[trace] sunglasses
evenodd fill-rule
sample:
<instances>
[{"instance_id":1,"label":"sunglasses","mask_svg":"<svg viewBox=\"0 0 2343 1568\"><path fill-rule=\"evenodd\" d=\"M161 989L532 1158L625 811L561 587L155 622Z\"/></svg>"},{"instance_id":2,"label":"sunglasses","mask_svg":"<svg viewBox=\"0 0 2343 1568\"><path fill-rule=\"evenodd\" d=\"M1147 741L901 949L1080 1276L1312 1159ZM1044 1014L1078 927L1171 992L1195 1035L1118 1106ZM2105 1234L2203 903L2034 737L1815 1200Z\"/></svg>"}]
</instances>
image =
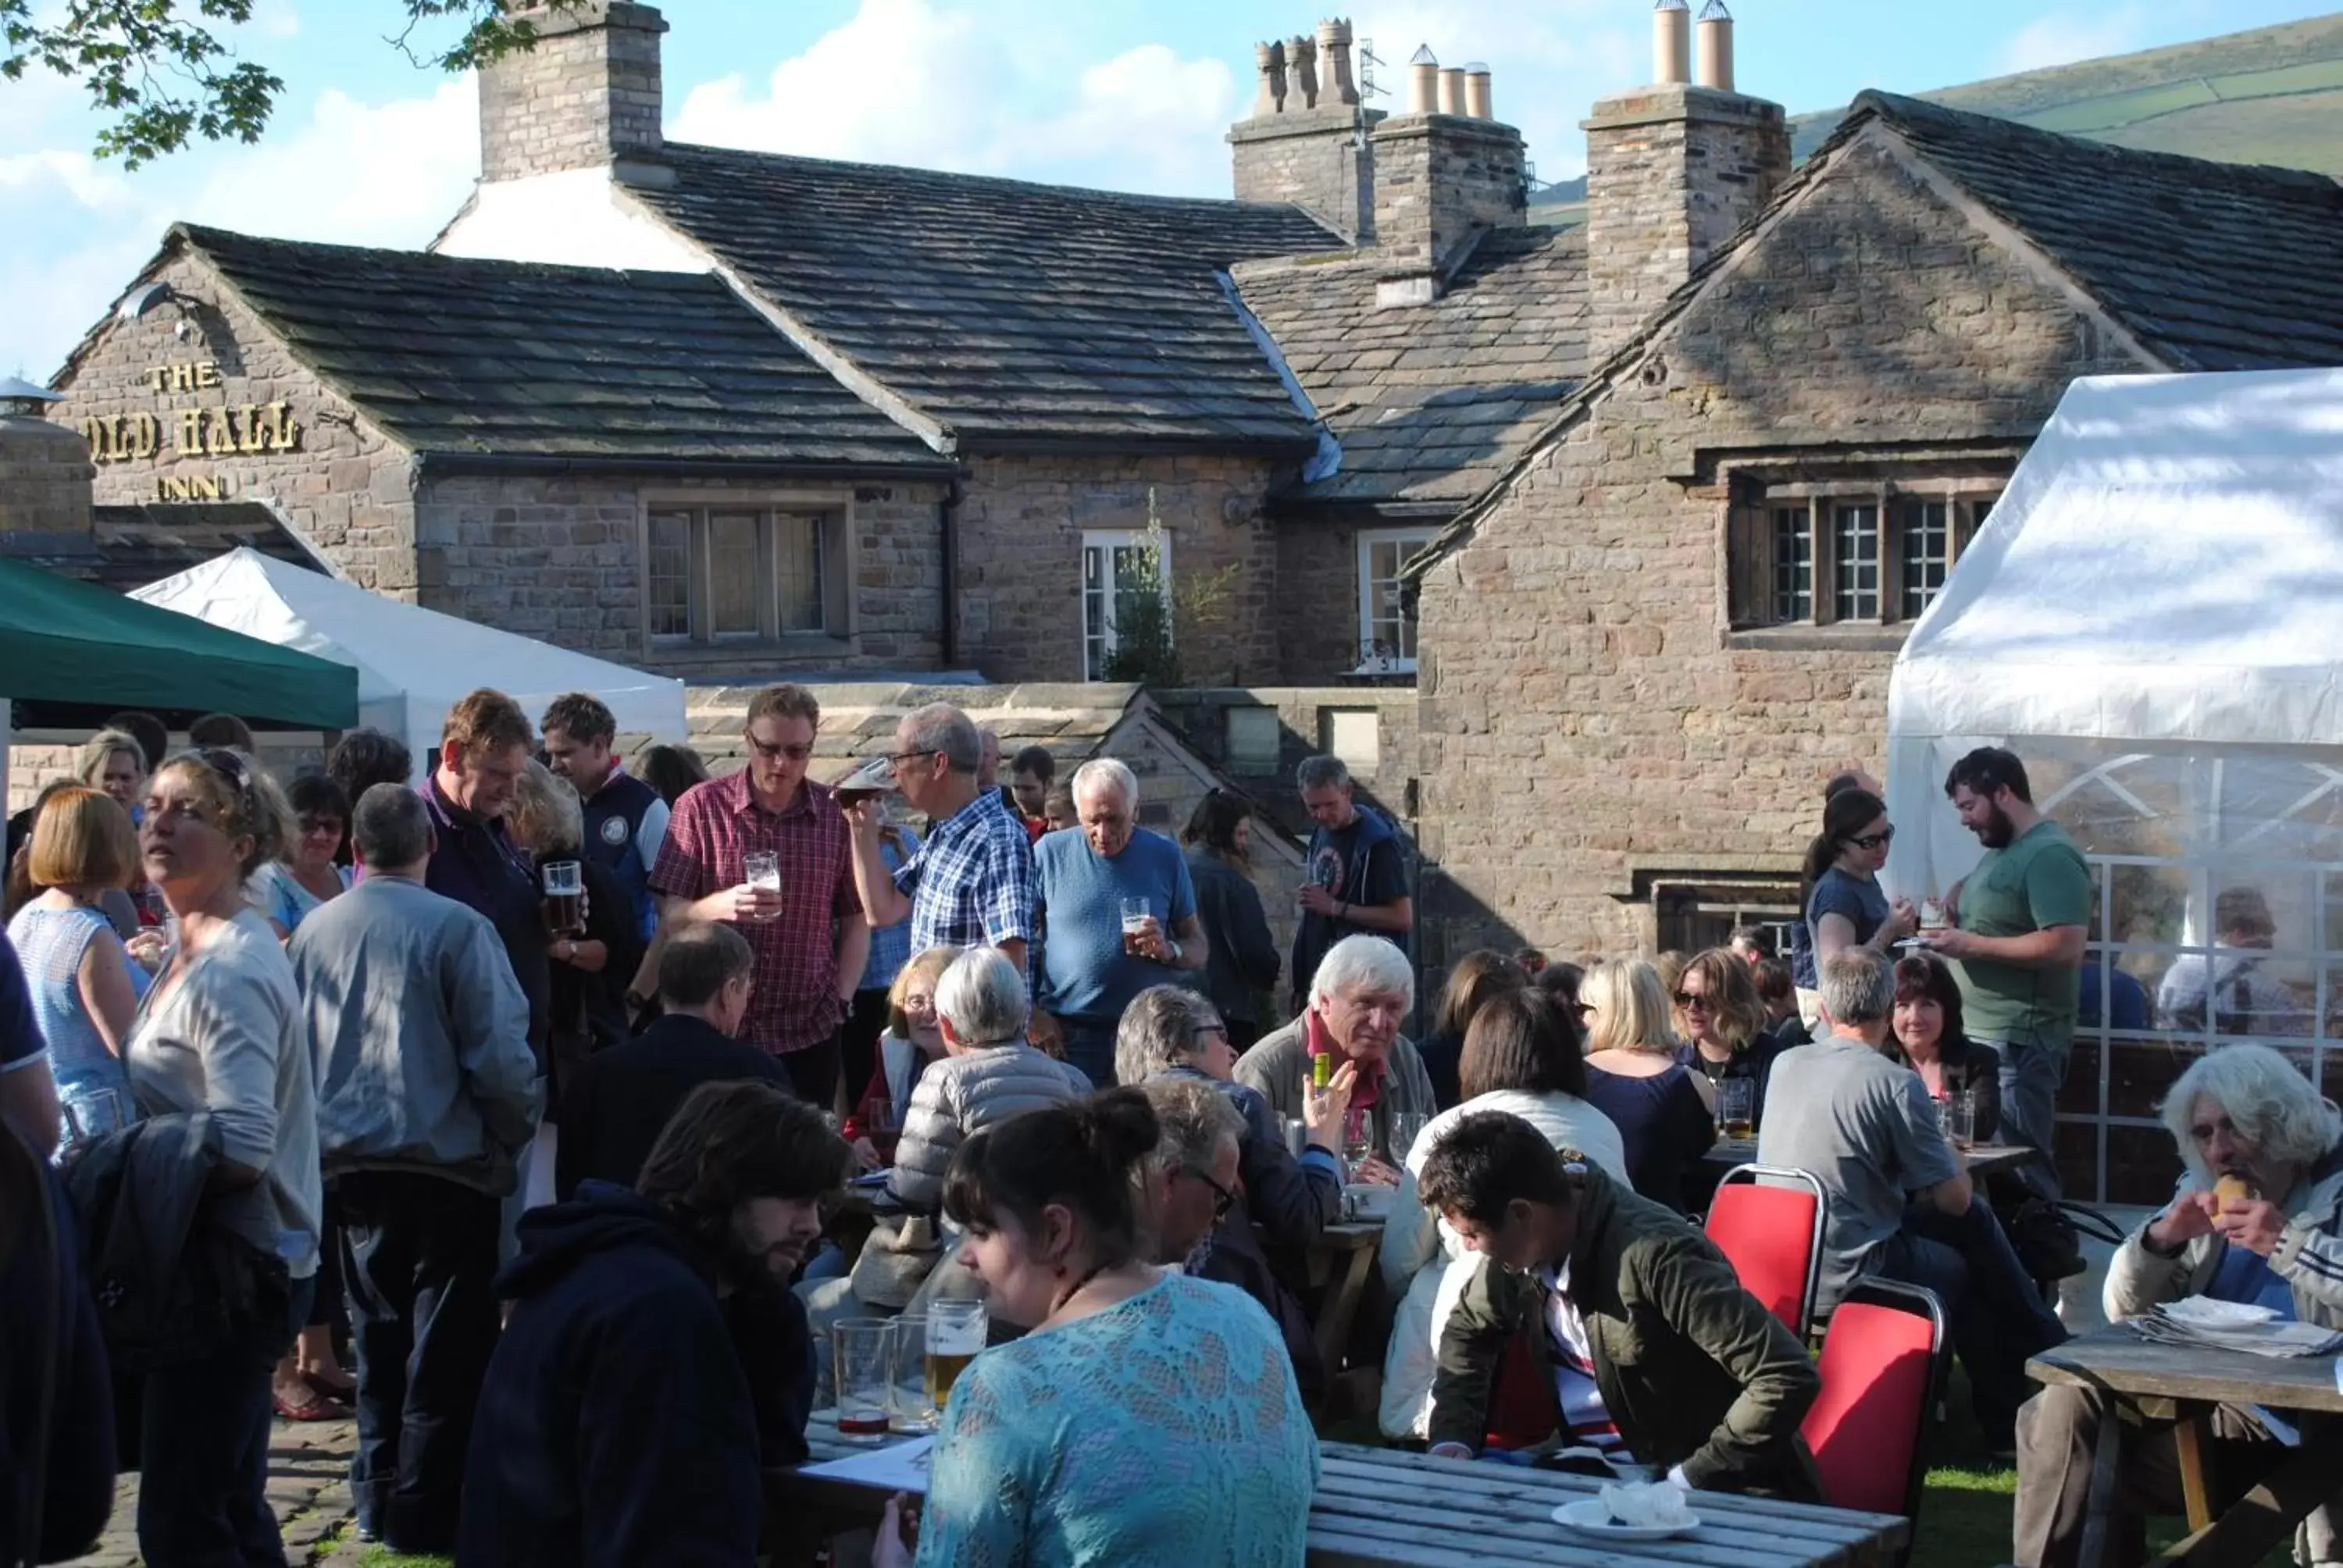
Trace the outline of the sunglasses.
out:
<instances>
[{"instance_id":1,"label":"sunglasses","mask_svg":"<svg viewBox=\"0 0 2343 1568\"><path fill-rule=\"evenodd\" d=\"M1892 824L1876 834L1855 837L1846 840L1854 846L1867 851L1890 844L1895 837L1896 829Z\"/></svg>"},{"instance_id":2,"label":"sunglasses","mask_svg":"<svg viewBox=\"0 0 2343 1568\"><path fill-rule=\"evenodd\" d=\"M804 762L811 757L815 747L810 743L787 745L764 743L752 735L743 737L758 756L769 761L785 758L793 762Z\"/></svg>"},{"instance_id":3,"label":"sunglasses","mask_svg":"<svg viewBox=\"0 0 2343 1568\"><path fill-rule=\"evenodd\" d=\"M1709 999L1701 993L1691 993L1679 990L1674 992L1673 999L1677 1009L1688 1011L1696 1008L1704 1011L1709 1010L1712 1005Z\"/></svg>"}]
</instances>

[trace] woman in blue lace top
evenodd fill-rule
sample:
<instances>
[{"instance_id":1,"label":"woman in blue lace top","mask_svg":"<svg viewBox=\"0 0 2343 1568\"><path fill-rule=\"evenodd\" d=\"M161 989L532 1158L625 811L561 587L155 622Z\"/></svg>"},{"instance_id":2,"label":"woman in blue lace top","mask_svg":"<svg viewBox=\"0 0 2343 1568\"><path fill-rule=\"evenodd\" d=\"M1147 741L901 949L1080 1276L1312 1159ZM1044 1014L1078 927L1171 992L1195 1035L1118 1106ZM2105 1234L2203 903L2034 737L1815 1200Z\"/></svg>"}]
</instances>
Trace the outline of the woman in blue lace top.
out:
<instances>
[{"instance_id":1,"label":"woman in blue lace top","mask_svg":"<svg viewBox=\"0 0 2343 1568\"><path fill-rule=\"evenodd\" d=\"M1140 1256L1137 1190L1152 1176L1158 1126L1146 1097L1127 1088L1024 1114L973 1135L953 1158L944 1208L968 1234L960 1258L981 1278L992 1314L1031 1330L1023 1339L980 1352L955 1384L943 1415L917 1543L917 1563L1045 1568L1301 1564L1304 1559L1307 1513L1319 1473L1318 1448L1276 1328L1259 1304L1234 1288L1163 1272ZM912 1560L899 1526L900 1498L881 1527L875 1568L900 1568Z\"/></svg>"}]
</instances>

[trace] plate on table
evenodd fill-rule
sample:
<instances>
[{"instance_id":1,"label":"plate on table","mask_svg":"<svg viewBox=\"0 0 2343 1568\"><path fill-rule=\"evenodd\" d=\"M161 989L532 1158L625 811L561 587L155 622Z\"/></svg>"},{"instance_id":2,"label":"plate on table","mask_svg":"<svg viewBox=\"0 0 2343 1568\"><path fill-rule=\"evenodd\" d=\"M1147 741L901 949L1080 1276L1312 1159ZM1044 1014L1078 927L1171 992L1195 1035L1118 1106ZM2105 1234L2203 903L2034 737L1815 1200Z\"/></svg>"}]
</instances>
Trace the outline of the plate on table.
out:
<instances>
[{"instance_id":1,"label":"plate on table","mask_svg":"<svg viewBox=\"0 0 2343 1568\"><path fill-rule=\"evenodd\" d=\"M1586 1537L1623 1542L1648 1542L1688 1535L1699 1525L1696 1514L1685 1523L1673 1525L1632 1525L1614 1523L1600 1498L1585 1498L1555 1507L1551 1513L1554 1521Z\"/></svg>"}]
</instances>

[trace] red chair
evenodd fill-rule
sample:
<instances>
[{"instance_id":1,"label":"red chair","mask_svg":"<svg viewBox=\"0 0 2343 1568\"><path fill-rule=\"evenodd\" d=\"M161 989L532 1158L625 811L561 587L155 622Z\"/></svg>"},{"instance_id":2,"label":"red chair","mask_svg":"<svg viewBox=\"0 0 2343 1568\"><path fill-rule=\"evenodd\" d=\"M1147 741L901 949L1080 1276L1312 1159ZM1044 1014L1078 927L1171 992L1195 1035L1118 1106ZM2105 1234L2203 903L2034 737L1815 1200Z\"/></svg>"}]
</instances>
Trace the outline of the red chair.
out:
<instances>
[{"instance_id":1,"label":"red chair","mask_svg":"<svg viewBox=\"0 0 2343 1568\"><path fill-rule=\"evenodd\" d=\"M1812 1318L1819 1285L1826 1201L1820 1181L1805 1171L1750 1164L1729 1171L1714 1195L1704 1224L1707 1236L1730 1262L1745 1288L1804 1342Z\"/></svg>"},{"instance_id":2,"label":"red chair","mask_svg":"<svg viewBox=\"0 0 2343 1568\"><path fill-rule=\"evenodd\" d=\"M1885 1280L1863 1279L1852 1285L1830 1319L1820 1360L1821 1392L1801 1428L1816 1462L1825 1500L1833 1506L1916 1518L1926 1474L1924 1433L1941 1396L1950 1358L1943 1309L1932 1292Z\"/></svg>"}]
</instances>

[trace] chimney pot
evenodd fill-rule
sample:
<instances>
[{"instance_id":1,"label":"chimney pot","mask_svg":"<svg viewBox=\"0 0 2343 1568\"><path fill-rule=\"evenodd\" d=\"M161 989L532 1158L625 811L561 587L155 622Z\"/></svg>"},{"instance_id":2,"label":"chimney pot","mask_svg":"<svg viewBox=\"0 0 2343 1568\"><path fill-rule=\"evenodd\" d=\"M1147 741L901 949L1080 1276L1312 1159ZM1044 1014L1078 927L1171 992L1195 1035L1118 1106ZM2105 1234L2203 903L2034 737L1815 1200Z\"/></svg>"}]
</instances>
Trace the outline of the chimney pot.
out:
<instances>
[{"instance_id":1,"label":"chimney pot","mask_svg":"<svg viewBox=\"0 0 2343 1568\"><path fill-rule=\"evenodd\" d=\"M1682 85L1690 83L1690 53L1692 20L1687 0L1656 0L1653 15L1654 39L1654 79L1656 85Z\"/></svg>"},{"instance_id":2,"label":"chimney pot","mask_svg":"<svg viewBox=\"0 0 2343 1568\"><path fill-rule=\"evenodd\" d=\"M1437 112L1440 72L1436 58L1427 45L1421 45L1410 60L1411 90L1409 109L1412 114L1429 114Z\"/></svg>"},{"instance_id":3,"label":"chimney pot","mask_svg":"<svg viewBox=\"0 0 2343 1568\"><path fill-rule=\"evenodd\" d=\"M1302 98L1300 108L1306 110L1317 106L1318 85L1315 69L1315 40L1310 35L1296 35L1287 44L1290 93Z\"/></svg>"},{"instance_id":4,"label":"chimney pot","mask_svg":"<svg viewBox=\"0 0 2343 1568\"><path fill-rule=\"evenodd\" d=\"M1696 24L1694 82L1700 86L1728 92L1735 91L1734 20L1723 0L1707 0Z\"/></svg>"},{"instance_id":5,"label":"chimney pot","mask_svg":"<svg viewBox=\"0 0 2343 1568\"><path fill-rule=\"evenodd\" d=\"M1486 120L1493 119L1491 71L1485 64L1476 62L1466 65L1465 70L1466 112L1472 117Z\"/></svg>"},{"instance_id":6,"label":"chimney pot","mask_svg":"<svg viewBox=\"0 0 2343 1568\"><path fill-rule=\"evenodd\" d=\"M1252 113L1255 118L1272 116L1282 112L1285 91L1282 45L1272 40L1256 45L1257 93Z\"/></svg>"},{"instance_id":7,"label":"chimney pot","mask_svg":"<svg viewBox=\"0 0 2343 1568\"><path fill-rule=\"evenodd\" d=\"M1442 114L1462 116L1467 113L1465 98L1465 73L1460 66L1442 69L1439 78L1439 109Z\"/></svg>"},{"instance_id":8,"label":"chimney pot","mask_svg":"<svg viewBox=\"0 0 2343 1568\"><path fill-rule=\"evenodd\" d=\"M1361 102L1353 71L1353 31L1348 18L1329 18L1321 21L1318 30L1319 78L1322 94L1330 103L1353 106Z\"/></svg>"}]
</instances>

